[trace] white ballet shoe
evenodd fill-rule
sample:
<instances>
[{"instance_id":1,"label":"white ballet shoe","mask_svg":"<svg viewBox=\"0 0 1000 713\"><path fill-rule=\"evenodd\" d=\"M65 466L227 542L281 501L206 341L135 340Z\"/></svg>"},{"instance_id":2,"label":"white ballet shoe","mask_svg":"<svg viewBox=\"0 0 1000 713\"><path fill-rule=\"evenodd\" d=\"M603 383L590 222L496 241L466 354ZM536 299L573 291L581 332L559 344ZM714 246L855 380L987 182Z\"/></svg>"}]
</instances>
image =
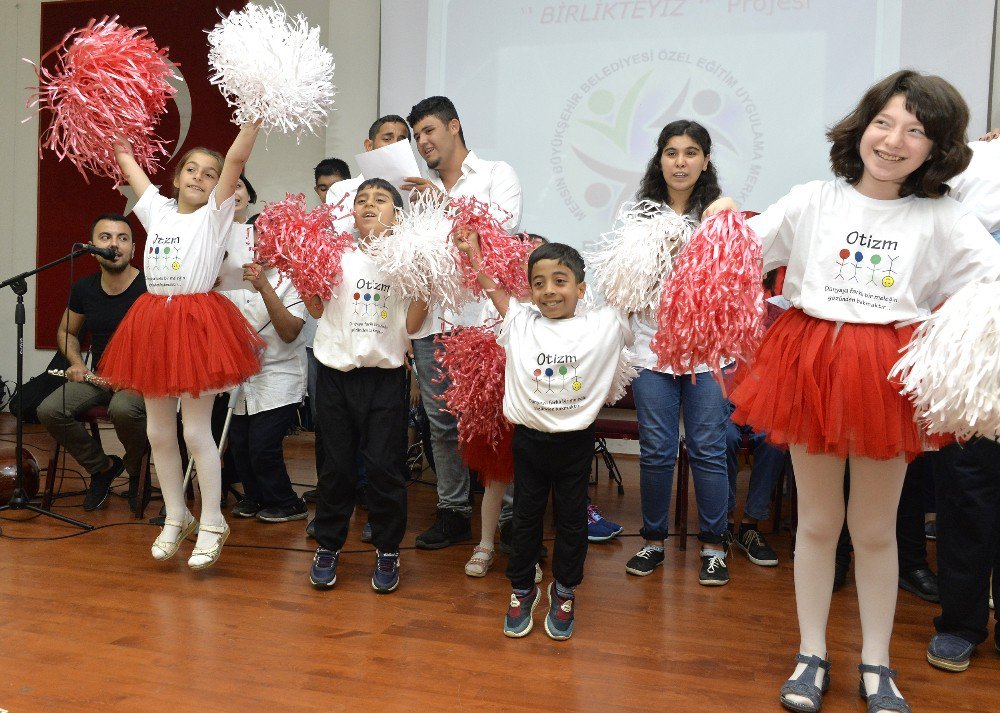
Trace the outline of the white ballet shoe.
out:
<instances>
[{"instance_id":1,"label":"white ballet shoe","mask_svg":"<svg viewBox=\"0 0 1000 713\"><path fill-rule=\"evenodd\" d=\"M230 527L225 523L222 525L213 525L201 524L199 531L213 533L219 535L215 543L209 547L195 547L188 561L188 565L191 569L198 570L204 569L213 565L218 559L221 554L222 548L230 533Z\"/></svg>"},{"instance_id":2,"label":"white ballet shoe","mask_svg":"<svg viewBox=\"0 0 1000 713\"><path fill-rule=\"evenodd\" d=\"M164 561L174 556L179 548L181 542L198 529L198 523L191 513L187 513L187 517L183 522L167 518L164 522L165 527L170 526L178 528L179 532L172 541L165 538L162 531L151 546L151 553L154 559Z\"/></svg>"}]
</instances>

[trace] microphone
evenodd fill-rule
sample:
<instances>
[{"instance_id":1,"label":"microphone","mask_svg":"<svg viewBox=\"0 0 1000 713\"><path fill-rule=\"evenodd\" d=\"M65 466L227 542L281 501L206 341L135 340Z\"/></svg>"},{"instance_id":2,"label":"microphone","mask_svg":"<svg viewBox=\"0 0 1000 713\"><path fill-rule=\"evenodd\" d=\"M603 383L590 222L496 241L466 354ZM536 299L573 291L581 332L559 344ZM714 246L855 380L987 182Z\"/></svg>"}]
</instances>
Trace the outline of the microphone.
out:
<instances>
[{"instance_id":1,"label":"microphone","mask_svg":"<svg viewBox=\"0 0 1000 713\"><path fill-rule=\"evenodd\" d=\"M88 243L86 244L78 243L81 251L102 257L109 260L113 260L117 259L118 255L117 251L113 248L101 248Z\"/></svg>"}]
</instances>

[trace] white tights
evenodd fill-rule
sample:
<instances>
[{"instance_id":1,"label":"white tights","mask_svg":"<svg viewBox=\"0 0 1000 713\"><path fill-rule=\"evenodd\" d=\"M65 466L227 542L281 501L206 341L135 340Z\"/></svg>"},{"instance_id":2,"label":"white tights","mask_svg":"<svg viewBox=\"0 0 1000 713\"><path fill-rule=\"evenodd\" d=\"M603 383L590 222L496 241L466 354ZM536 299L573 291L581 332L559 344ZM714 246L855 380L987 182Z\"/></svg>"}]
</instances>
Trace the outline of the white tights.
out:
<instances>
[{"instance_id":1,"label":"white tights","mask_svg":"<svg viewBox=\"0 0 1000 713\"><path fill-rule=\"evenodd\" d=\"M495 481L486 485L481 504L481 537L480 546L491 550L494 549L494 539L499 520L503 497L507 485L501 482Z\"/></svg>"},{"instance_id":2,"label":"white tights","mask_svg":"<svg viewBox=\"0 0 1000 713\"><path fill-rule=\"evenodd\" d=\"M906 469L904 458L882 461L859 457L850 457L851 484L846 516L855 552L855 574L861 622L862 642L861 663L889 666L889 647L896 604L898 581L898 564L895 531L896 514ZM832 594L836 548L845 513L843 490L845 460L832 455L808 453L802 445L790 445L798 495L798 521L794 565L795 594L801 641L801 654L827 657L826 631ZM865 673L866 688L873 693L877 689L878 675ZM800 663L792 677L797 677L805 666Z\"/></svg>"},{"instance_id":3,"label":"white tights","mask_svg":"<svg viewBox=\"0 0 1000 713\"><path fill-rule=\"evenodd\" d=\"M201 524L224 525L225 521L221 511L221 463L211 429L211 420L214 398L210 393L197 398L186 396L180 397L184 438L189 456L196 462L201 500ZM147 433L168 518L180 522L186 519L187 508L184 500L182 463L177 438L177 397L145 398ZM208 547L214 544L219 535L199 531L197 546ZM163 533L166 539L175 538L179 531L176 527L166 526Z\"/></svg>"}]
</instances>

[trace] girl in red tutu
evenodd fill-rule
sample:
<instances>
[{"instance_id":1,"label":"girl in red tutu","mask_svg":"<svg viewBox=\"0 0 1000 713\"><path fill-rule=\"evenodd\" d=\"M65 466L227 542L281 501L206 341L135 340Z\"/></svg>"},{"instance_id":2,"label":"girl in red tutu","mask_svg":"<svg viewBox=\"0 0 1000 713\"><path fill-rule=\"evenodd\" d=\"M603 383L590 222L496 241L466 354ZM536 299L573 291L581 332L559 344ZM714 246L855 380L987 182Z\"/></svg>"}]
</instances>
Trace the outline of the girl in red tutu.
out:
<instances>
[{"instance_id":1,"label":"girl in red tutu","mask_svg":"<svg viewBox=\"0 0 1000 713\"><path fill-rule=\"evenodd\" d=\"M165 526L151 548L154 559L165 560L175 555L182 540L198 529L197 543L188 563L193 570L209 567L217 560L230 530L220 509L221 487L220 463L211 431L212 398L199 397L217 393L236 385L260 369L259 353L265 345L231 301L211 290L220 270L236 206L235 189L258 133L258 125L243 125L225 158L205 148L190 149L178 162L173 181L175 200L162 197L135 160L130 145L120 138L115 145L116 160L139 199L134 210L148 233L144 264L148 290L131 308L107 348L101 362L101 376L117 388L131 388L143 394L147 415L147 432L166 509ZM188 510L183 497L181 459L177 441L176 418L178 399L181 405L187 449L197 464L202 507L200 524Z\"/></svg>"},{"instance_id":2,"label":"girl in red tutu","mask_svg":"<svg viewBox=\"0 0 1000 713\"><path fill-rule=\"evenodd\" d=\"M798 526L794 567L797 610L801 637L797 667L781 690L781 703L793 711L819 711L830 680L826 630L833 584L835 547L844 517L843 480L846 460L850 460L851 488L847 518L857 556L857 582L862 636L860 693L867 698L869 711L910 711L894 683L895 672L887 667L898 580L894 523L907 462L923 450L911 406L886 376L913 329L899 324L923 316L967 282L1000 277L1000 248L971 213L947 196L947 181L966 167L971 155L964 139L969 110L956 89L940 78L902 70L873 85L853 111L828 131L834 180L800 185L749 223L762 240L765 271L787 264L783 294L793 305L768 331L749 375L733 393L734 421L768 432L770 441L789 446L798 489Z\"/></svg>"}]
</instances>

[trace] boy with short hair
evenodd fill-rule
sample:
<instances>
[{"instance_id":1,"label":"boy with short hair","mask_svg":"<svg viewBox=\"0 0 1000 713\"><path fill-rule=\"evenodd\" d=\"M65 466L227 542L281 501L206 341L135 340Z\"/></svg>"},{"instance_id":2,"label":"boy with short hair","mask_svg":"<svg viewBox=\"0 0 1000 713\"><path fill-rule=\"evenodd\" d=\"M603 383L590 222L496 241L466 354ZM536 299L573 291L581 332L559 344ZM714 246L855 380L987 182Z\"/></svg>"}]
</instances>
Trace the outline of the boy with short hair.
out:
<instances>
[{"instance_id":1,"label":"boy with short hair","mask_svg":"<svg viewBox=\"0 0 1000 713\"><path fill-rule=\"evenodd\" d=\"M625 316L607 306L576 314L576 308L586 289L583 258L573 247L553 242L537 248L529 257L528 274L534 308L520 303L482 272L478 279L504 320L498 339L506 354L504 416L513 423L514 497L512 551L506 573L513 588L503 634L515 638L526 636L533 627L532 613L541 596L533 576L543 533L543 518L550 491L554 494L556 533L552 562L554 581L548 588L550 606L544 629L553 640L567 640L573 633L575 588L581 582L588 544L587 491L594 445L594 422L612 386L622 348L633 341ZM478 236L472 232L455 237L459 249L468 254L477 270L481 259Z\"/></svg>"},{"instance_id":2,"label":"boy with short hair","mask_svg":"<svg viewBox=\"0 0 1000 713\"><path fill-rule=\"evenodd\" d=\"M308 302L309 312L319 321L313 350L319 363L318 388L318 416L326 433L337 436L323 439L324 457L319 476L316 514L313 524L318 545L309 579L318 590L334 586L340 550L346 541L350 518L354 509L358 450L363 456L368 482L369 518L377 557L371 585L377 593L393 592L399 584L399 546L405 531L407 513L405 471L407 410L404 362L409 345L408 332L416 329L426 317L427 307L422 301L405 305L392 284L387 283L367 253L371 245L391 231L403 199L391 184L378 178L362 182L355 199L354 216L360 239L356 248L342 255L342 277L327 302L314 295Z\"/></svg>"},{"instance_id":3,"label":"boy with short hair","mask_svg":"<svg viewBox=\"0 0 1000 713\"><path fill-rule=\"evenodd\" d=\"M314 178L315 182L314 189L321 202L326 202L327 192L332 185L338 182L351 178L350 170L347 163L343 160L339 158L328 158L319 162L314 169Z\"/></svg>"}]
</instances>

